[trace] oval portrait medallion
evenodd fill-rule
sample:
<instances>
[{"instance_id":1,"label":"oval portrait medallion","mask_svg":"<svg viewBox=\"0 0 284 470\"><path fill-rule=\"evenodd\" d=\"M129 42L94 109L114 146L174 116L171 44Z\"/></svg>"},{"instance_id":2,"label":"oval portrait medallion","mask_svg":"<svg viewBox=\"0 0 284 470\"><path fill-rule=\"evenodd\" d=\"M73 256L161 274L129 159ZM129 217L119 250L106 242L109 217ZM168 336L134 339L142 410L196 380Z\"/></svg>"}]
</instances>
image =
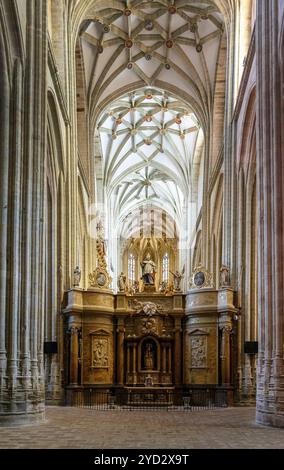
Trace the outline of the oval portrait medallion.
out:
<instances>
[{"instance_id":1,"label":"oval portrait medallion","mask_svg":"<svg viewBox=\"0 0 284 470\"><path fill-rule=\"evenodd\" d=\"M197 287L201 287L205 282L205 276L203 272L201 271L199 272L197 272L194 277L194 283Z\"/></svg>"}]
</instances>

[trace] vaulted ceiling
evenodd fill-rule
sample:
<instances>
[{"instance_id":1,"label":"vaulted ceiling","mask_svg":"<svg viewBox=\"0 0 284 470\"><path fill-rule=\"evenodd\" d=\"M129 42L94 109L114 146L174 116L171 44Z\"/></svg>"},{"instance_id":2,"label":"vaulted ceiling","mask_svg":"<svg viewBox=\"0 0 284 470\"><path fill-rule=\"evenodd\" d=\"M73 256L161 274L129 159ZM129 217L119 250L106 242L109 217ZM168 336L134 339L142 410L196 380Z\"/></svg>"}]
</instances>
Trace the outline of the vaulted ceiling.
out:
<instances>
[{"instance_id":1,"label":"vaulted ceiling","mask_svg":"<svg viewBox=\"0 0 284 470\"><path fill-rule=\"evenodd\" d=\"M194 107L196 112L205 122L210 112L215 83L216 67L221 39L224 29L221 15L213 4L205 1L167 0L148 1L144 0L120 1L111 1L97 2L93 15L88 11L90 18L83 24L80 33L85 69L86 90L93 107L103 106L121 88L127 89L145 86L155 86L174 92L180 91L181 95Z\"/></svg>"},{"instance_id":2,"label":"vaulted ceiling","mask_svg":"<svg viewBox=\"0 0 284 470\"><path fill-rule=\"evenodd\" d=\"M114 214L122 218L136 207L151 203L164 208L172 217L181 219L184 204L194 183L196 168L200 162L200 154L199 150L203 144L203 132L197 119L190 107L176 97L162 90L147 87L125 95L110 104L104 111L99 119L98 130L100 135L103 158L104 187L106 188L108 197L114 196Z\"/></svg>"},{"instance_id":3,"label":"vaulted ceiling","mask_svg":"<svg viewBox=\"0 0 284 470\"><path fill-rule=\"evenodd\" d=\"M80 26L76 54L81 52L87 101L90 119L100 137L102 156L103 182L106 196L111 203L112 216L116 222L121 221L132 211L149 204L162 208L180 225L188 202L196 202L201 158L203 153L204 141L212 120L218 61L225 29L223 17L215 3L223 3L209 0L99 0L87 2L81 1L76 6L85 6L84 20Z\"/></svg>"}]
</instances>

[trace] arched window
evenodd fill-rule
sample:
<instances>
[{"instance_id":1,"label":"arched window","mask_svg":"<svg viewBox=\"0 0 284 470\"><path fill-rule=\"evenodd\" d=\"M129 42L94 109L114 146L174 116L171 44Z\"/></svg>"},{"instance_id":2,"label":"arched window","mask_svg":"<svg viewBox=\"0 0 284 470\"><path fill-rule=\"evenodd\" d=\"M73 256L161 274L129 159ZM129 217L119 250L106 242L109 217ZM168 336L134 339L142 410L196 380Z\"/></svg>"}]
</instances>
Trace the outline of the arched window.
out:
<instances>
[{"instance_id":1,"label":"arched window","mask_svg":"<svg viewBox=\"0 0 284 470\"><path fill-rule=\"evenodd\" d=\"M164 282L168 282L169 278L169 256L167 252L163 257L162 264L162 281Z\"/></svg>"},{"instance_id":2,"label":"arched window","mask_svg":"<svg viewBox=\"0 0 284 470\"><path fill-rule=\"evenodd\" d=\"M130 254L128 260L128 279L130 284L133 284L135 280L135 258L133 254Z\"/></svg>"}]
</instances>

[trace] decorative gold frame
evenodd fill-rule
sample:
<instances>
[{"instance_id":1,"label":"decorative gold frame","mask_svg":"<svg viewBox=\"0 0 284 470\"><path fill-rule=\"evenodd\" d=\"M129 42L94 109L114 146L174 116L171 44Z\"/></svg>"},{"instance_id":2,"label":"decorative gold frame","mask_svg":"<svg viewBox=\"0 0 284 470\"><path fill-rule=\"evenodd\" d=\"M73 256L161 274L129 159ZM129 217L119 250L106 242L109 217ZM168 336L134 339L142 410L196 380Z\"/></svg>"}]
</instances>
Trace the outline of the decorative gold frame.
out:
<instances>
[{"instance_id":1,"label":"decorative gold frame","mask_svg":"<svg viewBox=\"0 0 284 470\"><path fill-rule=\"evenodd\" d=\"M214 287L212 274L201 265L197 265L199 266L195 267L192 273L189 283L189 289L195 289L212 288ZM202 273L204 277L204 282L201 284L197 284L195 278L198 273Z\"/></svg>"},{"instance_id":2,"label":"decorative gold frame","mask_svg":"<svg viewBox=\"0 0 284 470\"><path fill-rule=\"evenodd\" d=\"M107 289L109 288L112 281L112 279L104 268L98 267L93 271L94 272L89 274L90 287L100 288L101 289Z\"/></svg>"}]
</instances>

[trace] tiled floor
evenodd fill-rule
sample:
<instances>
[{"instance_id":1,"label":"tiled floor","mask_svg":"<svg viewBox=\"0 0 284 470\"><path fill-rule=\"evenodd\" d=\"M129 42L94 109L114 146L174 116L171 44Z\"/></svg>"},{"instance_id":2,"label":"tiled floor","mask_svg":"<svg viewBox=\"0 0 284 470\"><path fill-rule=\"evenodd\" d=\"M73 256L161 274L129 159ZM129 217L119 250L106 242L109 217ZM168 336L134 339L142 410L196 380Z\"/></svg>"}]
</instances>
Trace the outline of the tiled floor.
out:
<instances>
[{"instance_id":1,"label":"tiled floor","mask_svg":"<svg viewBox=\"0 0 284 470\"><path fill-rule=\"evenodd\" d=\"M209 448L213 449L228 448L272 448L284 448L284 429L277 429L256 425L254 420L255 410L251 408L233 408L210 411L176 412L168 411L98 411L83 409L56 407L48 407L46 415L46 421L36 425L30 426L7 428L0 428L0 448L91 448L96 449L117 448L179 448L190 449Z\"/></svg>"}]
</instances>

